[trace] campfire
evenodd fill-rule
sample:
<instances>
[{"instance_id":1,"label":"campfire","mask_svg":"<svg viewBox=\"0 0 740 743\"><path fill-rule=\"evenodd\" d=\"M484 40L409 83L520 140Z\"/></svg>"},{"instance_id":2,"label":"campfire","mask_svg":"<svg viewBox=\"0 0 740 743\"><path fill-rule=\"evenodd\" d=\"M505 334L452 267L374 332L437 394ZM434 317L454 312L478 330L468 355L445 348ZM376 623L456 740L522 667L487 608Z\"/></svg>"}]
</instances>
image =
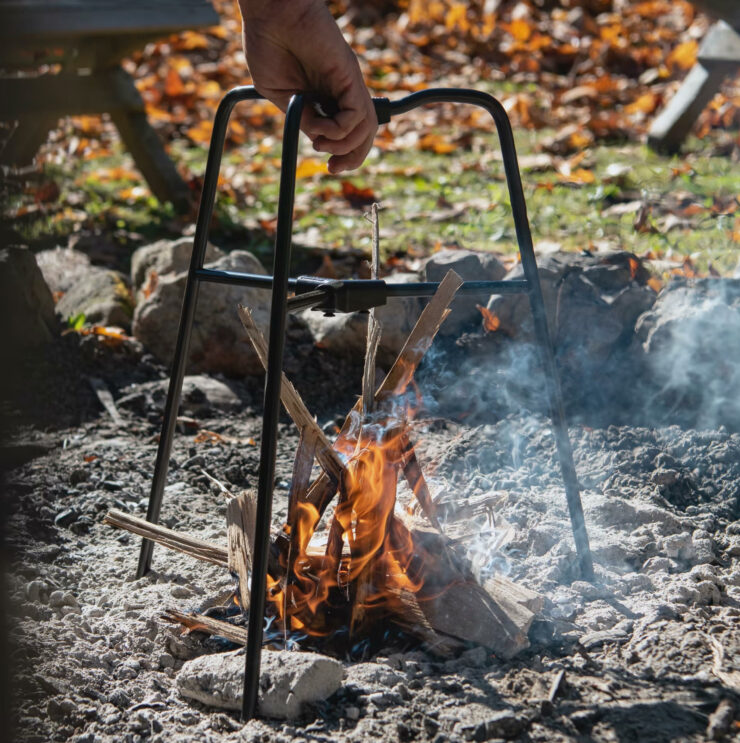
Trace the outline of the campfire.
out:
<instances>
[{"instance_id":1,"label":"campfire","mask_svg":"<svg viewBox=\"0 0 740 743\"><path fill-rule=\"evenodd\" d=\"M332 443L308 410L292 383L283 375L281 400L300 432L300 442L295 455L286 524L272 537L267 582L267 614L271 621L269 639L349 637L352 644L378 638L390 624L421 641L437 654L450 656L470 642L482 645L505 659L527 647L527 631L543 600L536 594L498 575L479 583L467 558L446 535L415 449L413 419L416 397L412 376L448 313L450 304L463 280L450 270L421 315L385 379L375 387L375 355L382 330L371 311L368 322L367 350L360 397ZM228 568L239 582L235 598L244 616L249 610L249 582L254 544L256 496L251 490L231 499L227 511L228 547L193 538L119 511L110 511L105 522L187 554ZM248 631L240 624L170 609L165 616L191 630L201 630L244 645ZM267 344L247 308L239 306L240 319L263 365L267 362ZM413 499L408 504L399 502L400 483L405 480ZM311 480L315 461L321 472Z\"/></svg>"}]
</instances>

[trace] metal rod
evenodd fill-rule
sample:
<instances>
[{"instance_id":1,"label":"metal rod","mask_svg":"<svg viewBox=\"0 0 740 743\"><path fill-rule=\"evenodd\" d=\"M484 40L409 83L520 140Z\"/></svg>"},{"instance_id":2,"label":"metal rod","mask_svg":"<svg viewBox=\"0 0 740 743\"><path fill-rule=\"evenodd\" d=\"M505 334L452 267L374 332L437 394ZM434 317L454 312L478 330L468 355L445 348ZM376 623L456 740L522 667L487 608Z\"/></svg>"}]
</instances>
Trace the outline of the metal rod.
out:
<instances>
[{"instance_id":1,"label":"metal rod","mask_svg":"<svg viewBox=\"0 0 740 743\"><path fill-rule=\"evenodd\" d=\"M308 308L316 307L322 304L326 301L327 296L325 292L321 290L316 290L297 295L288 299L287 302L288 311L296 311Z\"/></svg>"},{"instance_id":2,"label":"metal rod","mask_svg":"<svg viewBox=\"0 0 740 743\"><path fill-rule=\"evenodd\" d=\"M261 97L251 85L231 90L222 100L216 113L207 162L190 264L183 301L168 391L148 503L147 520L154 523L158 522L163 492L165 486L183 379L187 362L188 349L198 294L198 282L196 271L203 266L207 244L208 231L214 207L219 170L229 117L235 105L240 101ZM141 546L136 578L140 578L150 571L154 542L144 539Z\"/></svg>"},{"instance_id":3,"label":"metal rod","mask_svg":"<svg viewBox=\"0 0 740 743\"><path fill-rule=\"evenodd\" d=\"M249 619L245 663L242 717L245 721L254 717L257 708L264 615L266 599L266 574L268 558L272 500L277 446L277 430L281 402L282 366L284 345L292 234L292 225L299 129L304 97L296 94L291 100L286 113L284 128L278 212L276 230L267 368L266 372L261 450Z\"/></svg>"},{"instance_id":4,"label":"metal rod","mask_svg":"<svg viewBox=\"0 0 740 743\"><path fill-rule=\"evenodd\" d=\"M196 278L201 281L220 284L249 286L255 288L272 289L273 283L273 277L259 274L252 274L203 268L200 268L195 271ZM296 283L296 279L289 279L289 286L293 287Z\"/></svg>"},{"instance_id":5,"label":"metal rod","mask_svg":"<svg viewBox=\"0 0 740 743\"><path fill-rule=\"evenodd\" d=\"M273 284L273 278L269 276L203 268L195 270L195 275L198 280L210 283L214 283L249 286L255 288L271 289ZM457 293L459 295L511 294L528 292L530 286L526 280L504 280L502 281L468 281L463 283ZM383 290L387 298L402 297L415 297L432 296L439 286L439 282L410 282L402 284L386 284ZM345 283L345 287L360 287L361 281L348 279ZM298 279L290 278L287 285L292 289L296 286Z\"/></svg>"},{"instance_id":6,"label":"metal rod","mask_svg":"<svg viewBox=\"0 0 740 743\"><path fill-rule=\"evenodd\" d=\"M493 118L498 132L523 271L529 286L528 292L534 325L542 360L551 419L565 488L566 496L581 576L585 580L592 581L594 576L592 559L573 456L564 413L560 383L552 345L533 247L511 125L505 110L498 100L486 93L464 89L433 89L414 93L398 101L386 104L391 116L406 112L421 105L444 102L467 103L485 108Z\"/></svg>"},{"instance_id":7,"label":"metal rod","mask_svg":"<svg viewBox=\"0 0 740 743\"><path fill-rule=\"evenodd\" d=\"M593 563L575 466L564 411L559 375L555 359L531 236L511 125L503 106L494 98L485 94L477 94L485 97L484 106L492 116L497 126L524 275L530 285L528 294L533 317L534 328L540 351L555 441L560 463L581 577L587 581L594 581Z\"/></svg>"},{"instance_id":8,"label":"metal rod","mask_svg":"<svg viewBox=\"0 0 740 743\"><path fill-rule=\"evenodd\" d=\"M524 280L505 280L501 281L467 281L462 284L455 295L515 294L528 292L529 288L528 282ZM385 291L388 298L401 297L411 297L432 296L439 286L439 282L412 282L405 284L387 284Z\"/></svg>"}]
</instances>

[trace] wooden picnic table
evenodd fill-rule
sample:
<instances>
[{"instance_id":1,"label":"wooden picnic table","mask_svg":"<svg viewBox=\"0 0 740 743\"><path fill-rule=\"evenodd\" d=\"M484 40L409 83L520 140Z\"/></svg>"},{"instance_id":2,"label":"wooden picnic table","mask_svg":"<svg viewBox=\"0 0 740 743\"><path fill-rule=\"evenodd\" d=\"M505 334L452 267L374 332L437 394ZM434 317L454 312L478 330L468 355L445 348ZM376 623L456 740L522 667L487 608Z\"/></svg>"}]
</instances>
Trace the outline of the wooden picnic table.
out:
<instances>
[{"instance_id":1,"label":"wooden picnic table","mask_svg":"<svg viewBox=\"0 0 740 743\"><path fill-rule=\"evenodd\" d=\"M691 0L696 7L719 19L709 30L701 43L697 56L697 61L685 79L678 91L652 123L648 137L648 144L656 150L672 153L678 150L698 117L718 91L727 76L736 72L740 66L740 0Z\"/></svg>"},{"instance_id":2,"label":"wooden picnic table","mask_svg":"<svg viewBox=\"0 0 740 743\"><path fill-rule=\"evenodd\" d=\"M69 115L109 113L124 142L155 196L161 201L171 201L178 208L185 208L188 200L188 189L147 119L144 102L131 77L119 64L122 58L152 41L186 30L219 24L219 17L207 0L0 0L0 120L16 124L0 155L3 164L22 164L30 161L60 118Z\"/></svg>"}]
</instances>

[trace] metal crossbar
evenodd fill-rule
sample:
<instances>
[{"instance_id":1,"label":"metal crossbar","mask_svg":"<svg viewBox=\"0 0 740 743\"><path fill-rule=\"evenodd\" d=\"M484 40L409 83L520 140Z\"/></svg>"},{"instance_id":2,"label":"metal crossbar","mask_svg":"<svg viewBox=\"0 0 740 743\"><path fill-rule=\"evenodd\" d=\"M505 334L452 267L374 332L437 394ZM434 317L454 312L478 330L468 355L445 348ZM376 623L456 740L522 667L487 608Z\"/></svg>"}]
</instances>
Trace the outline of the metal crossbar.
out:
<instances>
[{"instance_id":1,"label":"metal crossbar","mask_svg":"<svg viewBox=\"0 0 740 743\"><path fill-rule=\"evenodd\" d=\"M229 118L237 102L262 98L252 85L232 89L220 103L214 123L171 374L148 506L147 521L158 522L200 283L205 282L260 287L272 291L258 487L258 495L244 683L242 718L249 719L256 714L266 592L266 578L275 467L286 317L287 310L311 306L331 311L351 311L385 303L388 297L431 296L439 285L430 281L391 286L382 281L327 281L311 277L291 278L289 272L300 118L306 101L302 94L292 97L285 116L273 273L273 277L204 268L208 232L214 207L217 182ZM543 367L549 408L582 579L593 580L593 566L571 446L564 415L561 390L549 332L510 122L500 102L486 93L465 89L428 89L393 102L381 97L373 100L380 125L390 122L391 117L431 103L459 103L480 106L489 112L497 127L524 276L524 280L464 282L458 294L528 294ZM140 553L137 576L142 578L151 568L153 542L144 539ZM297 294L288 299L290 288Z\"/></svg>"}]
</instances>

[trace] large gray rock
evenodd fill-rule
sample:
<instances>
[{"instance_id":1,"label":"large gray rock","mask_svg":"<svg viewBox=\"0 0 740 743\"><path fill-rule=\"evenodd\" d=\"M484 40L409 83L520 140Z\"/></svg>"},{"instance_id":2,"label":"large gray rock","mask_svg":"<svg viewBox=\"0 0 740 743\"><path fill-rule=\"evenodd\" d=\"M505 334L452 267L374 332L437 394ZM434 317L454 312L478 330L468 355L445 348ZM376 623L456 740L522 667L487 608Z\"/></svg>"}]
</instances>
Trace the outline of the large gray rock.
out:
<instances>
[{"instance_id":1,"label":"large gray rock","mask_svg":"<svg viewBox=\"0 0 740 743\"><path fill-rule=\"evenodd\" d=\"M57 303L56 312L65 320L83 313L86 324L91 324L120 327L128 331L130 329L133 312L133 300L127 277L116 271L89 266L66 292Z\"/></svg>"},{"instance_id":2,"label":"large gray rock","mask_svg":"<svg viewBox=\"0 0 740 743\"><path fill-rule=\"evenodd\" d=\"M0 346L10 359L15 352L41 347L59 333L59 324L55 316L53 297L32 252L28 248L13 246L0 250L0 315L3 319L0 323Z\"/></svg>"},{"instance_id":3,"label":"large gray rock","mask_svg":"<svg viewBox=\"0 0 740 743\"><path fill-rule=\"evenodd\" d=\"M264 649L262 653L258 703L258 713L264 716L283 719L296 717L301 714L302 706L307 703L325 700L340 688L344 671L342 663L332 658L315 653L291 651L276 651ZM244 673L244 656L242 650L237 652L201 656L184 664L177 677L177 686L182 695L206 705L233 710L241 710Z\"/></svg>"},{"instance_id":4,"label":"large gray rock","mask_svg":"<svg viewBox=\"0 0 740 743\"><path fill-rule=\"evenodd\" d=\"M489 253L477 252L466 250L444 249L433 255L424 266L425 281L441 281L449 270L454 270L464 281L489 281L502 279L506 273L506 269L496 257ZM466 327L475 323L481 317L477 304L485 304L486 296L459 296L451 304L451 313L440 328L440 335L459 335Z\"/></svg>"},{"instance_id":5,"label":"large gray rock","mask_svg":"<svg viewBox=\"0 0 740 743\"><path fill-rule=\"evenodd\" d=\"M184 272L188 269L192 253L193 243L193 237L183 237L176 240L161 240L136 250L131 257L131 276L136 296L137 302L144 299L145 287L153 288L160 277ZM225 255L223 251L208 243L205 259L206 263L216 261Z\"/></svg>"},{"instance_id":6,"label":"large gray rock","mask_svg":"<svg viewBox=\"0 0 740 743\"><path fill-rule=\"evenodd\" d=\"M343 314L339 313L332 317L326 317L319 311L306 310L302 316L312 334L316 344L333 354L339 356L361 359L365 356L368 314L359 312ZM387 304L376 308L376 317L383 326L377 359L381 365L389 365L394 361L418 319L422 306L419 300L415 298L406 299L389 299ZM385 279L387 283L407 283L417 281L418 277L414 274L401 273L390 276Z\"/></svg>"},{"instance_id":7,"label":"large gray rock","mask_svg":"<svg viewBox=\"0 0 740 743\"><path fill-rule=\"evenodd\" d=\"M567 253L555 253L539 260L538 270L550 334L561 371L563 386L568 399L591 397L595 402L613 392L611 376L619 356L629 348L637 318L652 306L657 294L645 284L649 275L637 258L627 252L589 256ZM486 306L500 321L498 333L528 344L534 341L532 314L527 296L523 294L492 296ZM518 265L507 274L507 279L523 279L523 268ZM523 375L539 376L541 372L534 368L520 370ZM537 358L533 354L530 365L537 365Z\"/></svg>"},{"instance_id":8,"label":"large gray rock","mask_svg":"<svg viewBox=\"0 0 740 743\"><path fill-rule=\"evenodd\" d=\"M678 409L685 414L695 416L697 424L715 427L722 424L740 429L740 279L701 279L672 282L662 290L651 310L641 315L636 325L635 340L644 355L645 377L656 389L656 400L662 407Z\"/></svg>"},{"instance_id":9,"label":"large gray rock","mask_svg":"<svg viewBox=\"0 0 740 743\"><path fill-rule=\"evenodd\" d=\"M262 367L246 335L237 313L237 305L241 303L251 309L255 321L266 336L269 323L270 291L237 286L202 284L200 288L189 352L190 370L197 372L221 372L229 376L261 373ZM137 305L134 315L133 334L153 354L161 361L168 364L172 361L187 276L187 271L174 275L160 276L152 293ZM256 257L245 251L235 251L207 265L211 268L264 275L266 272Z\"/></svg>"},{"instance_id":10,"label":"large gray rock","mask_svg":"<svg viewBox=\"0 0 740 743\"><path fill-rule=\"evenodd\" d=\"M74 249L57 247L53 249L44 250L36 254L36 260L47 284L53 295L62 294L66 292L81 278L89 271L90 259L85 253Z\"/></svg>"}]
</instances>

